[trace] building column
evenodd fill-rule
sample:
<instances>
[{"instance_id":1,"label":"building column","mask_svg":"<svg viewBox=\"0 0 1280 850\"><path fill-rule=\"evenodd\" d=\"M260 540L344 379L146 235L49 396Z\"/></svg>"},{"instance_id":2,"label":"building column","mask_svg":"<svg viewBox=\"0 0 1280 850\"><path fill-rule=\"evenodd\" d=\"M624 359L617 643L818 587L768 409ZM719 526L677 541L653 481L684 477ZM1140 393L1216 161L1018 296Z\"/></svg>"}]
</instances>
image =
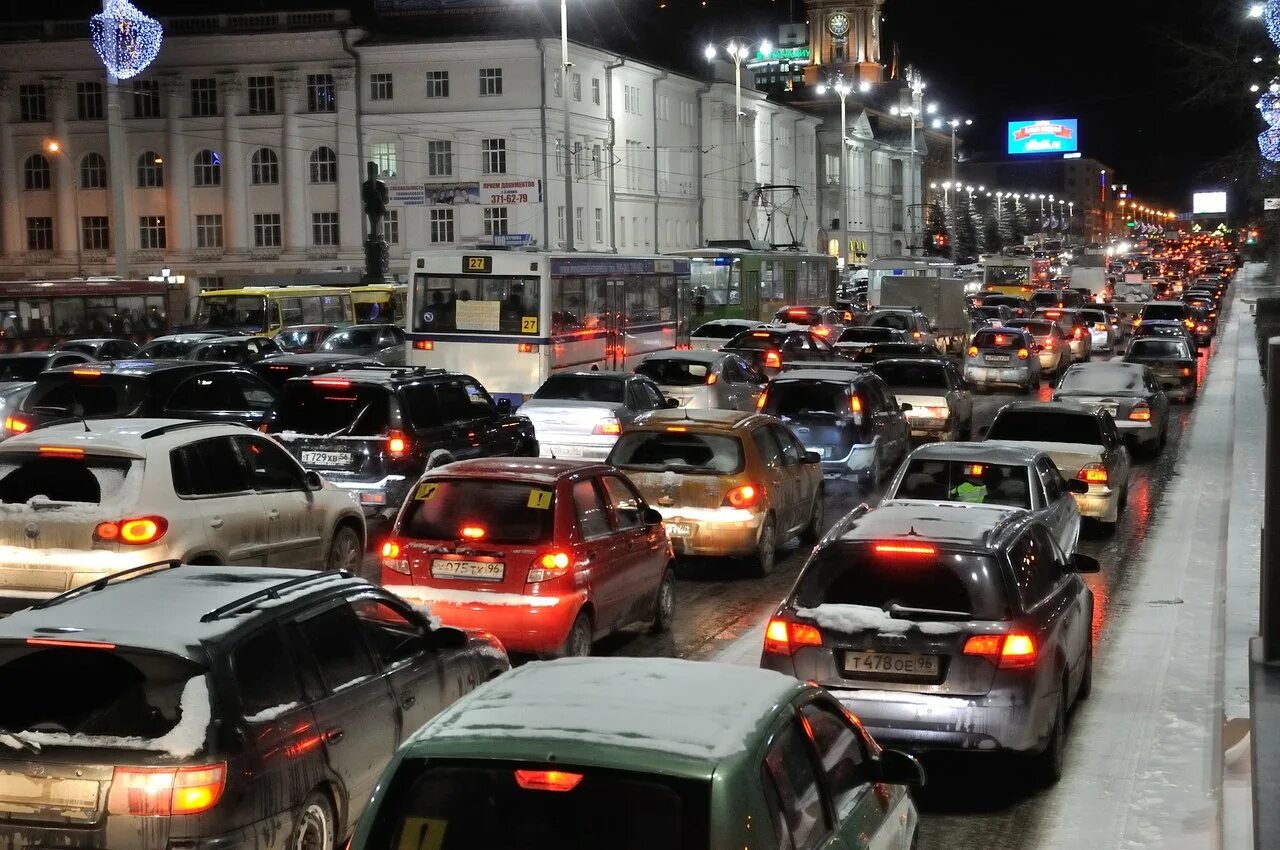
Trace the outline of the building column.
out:
<instances>
[{"instance_id":1,"label":"building column","mask_svg":"<svg viewBox=\"0 0 1280 850\"><path fill-rule=\"evenodd\" d=\"M191 166L185 141L182 119L185 109L186 82L179 74L165 75L161 85L165 96L166 136L166 148L163 154L163 171L166 197L167 251L175 253L187 251L196 244L191 237L193 226L189 211L189 178ZM139 163L131 156L125 156L126 165L130 170L130 181L126 186L136 185L134 171ZM132 240L132 228L118 229L118 238ZM127 199L132 193L126 193Z\"/></svg>"},{"instance_id":2,"label":"building column","mask_svg":"<svg viewBox=\"0 0 1280 850\"><path fill-rule=\"evenodd\" d=\"M337 178L340 250L344 254L360 255L363 236L361 185L365 178L360 136L356 123L356 75L353 67L334 68L333 74L335 89L338 146L337 150L338 164Z\"/></svg>"},{"instance_id":3,"label":"building column","mask_svg":"<svg viewBox=\"0 0 1280 850\"><path fill-rule=\"evenodd\" d=\"M283 164L282 177L284 250L294 254L305 254L307 245L305 216L306 211L305 197L308 190L305 169L305 159L308 154L298 132L298 117L301 87L300 76L296 70L291 69L277 74L277 84L282 97L283 120L280 147Z\"/></svg>"},{"instance_id":4,"label":"building column","mask_svg":"<svg viewBox=\"0 0 1280 850\"><path fill-rule=\"evenodd\" d=\"M229 254L237 255L243 252L247 245L246 208L246 186L247 176L244 158L243 144L240 137L240 116L242 104L243 84L237 72L218 73L218 91L223 113L224 136L221 171L223 194L223 214L224 244Z\"/></svg>"},{"instance_id":5,"label":"building column","mask_svg":"<svg viewBox=\"0 0 1280 850\"><path fill-rule=\"evenodd\" d=\"M42 150L52 167L56 202L55 225L55 241L56 255L60 261L74 263L77 246L78 223L75 215L76 195L76 158L79 154L68 134L68 110L71 105L67 96L67 82L61 78L44 78L42 81L48 98L53 137L62 147L60 152L54 153Z\"/></svg>"},{"instance_id":6,"label":"building column","mask_svg":"<svg viewBox=\"0 0 1280 850\"><path fill-rule=\"evenodd\" d=\"M8 258L21 258L25 253L25 246L23 226L21 219L19 197L19 167L14 150L12 107L16 87L9 77L0 77L0 203L4 207L0 221L3 231L3 253Z\"/></svg>"}]
</instances>

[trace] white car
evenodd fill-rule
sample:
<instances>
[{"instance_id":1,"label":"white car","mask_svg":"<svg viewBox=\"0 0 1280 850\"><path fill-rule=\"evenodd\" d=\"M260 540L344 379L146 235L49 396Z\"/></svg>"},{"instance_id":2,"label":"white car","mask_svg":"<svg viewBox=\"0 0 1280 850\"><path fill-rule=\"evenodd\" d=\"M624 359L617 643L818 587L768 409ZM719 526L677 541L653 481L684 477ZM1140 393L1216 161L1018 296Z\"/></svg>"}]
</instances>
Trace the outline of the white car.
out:
<instances>
[{"instance_id":1,"label":"white car","mask_svg":"<svg viewBox=\"0 0 1280 850\"><path fill-rule=\"evenodd\" d=\"M606 459L623 430L641 413L679 406L679 400L665 398L656 383L648 377L625 372L564 372L552 375L518 411L534 425L541 457L601 461Z\"/></svg>"},{"instance_id":2,"label":"white car","mask_svg":"<svg viewBox=\"0 0 1280 850\"><path fill-rule=\"evenodd\" d=\"M109 419L54 425L10 438L0 446L0 600L47 598L133 566L170 559L199 564L345 569L360 572L367 533L361 509L347 494L302 467L275 440L240 425L163 419Z\"/></svg>"},{"instance_id":3,"label":"white car","mask_svg":"<svg viewBox=\"0 0 1280 850\"><path fill-rule=\"evenodd\" d=\"M692 350L716 350L745 330L751 330L761 326L763 322L743 319L717 319L700 324L691 334L690 343Z\"/></svg>"}]
</instances>

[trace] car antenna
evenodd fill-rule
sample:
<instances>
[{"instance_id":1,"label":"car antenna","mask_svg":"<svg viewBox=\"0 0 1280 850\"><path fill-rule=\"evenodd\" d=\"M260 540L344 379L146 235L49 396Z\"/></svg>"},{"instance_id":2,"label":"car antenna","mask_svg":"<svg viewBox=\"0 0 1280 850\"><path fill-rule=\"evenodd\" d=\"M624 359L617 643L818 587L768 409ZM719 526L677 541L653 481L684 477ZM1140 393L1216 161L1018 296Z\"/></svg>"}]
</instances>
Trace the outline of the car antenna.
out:
<instances>
[{"instance_id":1,"label":"car antenna","mask_svg":"<svg viewBox=\"0 0 1280 850\"><path fill-rule=\"evenodd\" d=\"M92 433L88 425L86 418L82 416L80 419L84 428L84 433Z\"/></svg>"},{"instance_id":2,"label":"car antenna","mask_svg":"<svg viewBox=\"0 0 1280 850\"><path fill-rule=\"evenodd\" d=\"M920 536L914 528L913 524L905 536L917 537Z\"/></svg>"}]
</instances>

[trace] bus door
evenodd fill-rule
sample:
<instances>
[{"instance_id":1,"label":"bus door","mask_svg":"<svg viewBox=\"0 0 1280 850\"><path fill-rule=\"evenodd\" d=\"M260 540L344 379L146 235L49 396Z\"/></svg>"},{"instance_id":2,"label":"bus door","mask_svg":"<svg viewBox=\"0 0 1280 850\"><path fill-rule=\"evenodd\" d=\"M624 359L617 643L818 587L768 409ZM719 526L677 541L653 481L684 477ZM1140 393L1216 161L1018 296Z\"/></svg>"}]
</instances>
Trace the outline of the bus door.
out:
<instances>
[{"instance_id":1,"label":"bus door","mask_svg":"<svg viewBox=\"0 0 1280 850\"><path fill-rule=\"evenodd\" d=\"M677 277L674 281L675 292L674 305L674 318L676 322L675 335L675 344L678 349L691 349L691 331L690 318L693 314L692 293L690 279L686 277Z\"/></svg>"},{"instance_id":2,"label":"bus door","mask_svg":"<svg viewBox=\"0 0 1280 850\"><path fill-rule=\"evenodd\" d=\"M743 317L752 320L770 321L772 316L762 316L760 277L760 264L759 260L753 260L749 269L745 263L739 265L740 286L743 309Z\"/></svg>"},{"instance_id":3,"label":"bus door","mask_svg":"<svg viewBox=\"0 0 1280 850\"><path fill-rule=\"evenodd\" d=\"M603 288L604 298L603 324L605 333L604 362L601 368L605 370L624 370L627 350L627 325L628 303L625 282L622 278L607 278L598 284Z\"/></svg>"}]
</instances>

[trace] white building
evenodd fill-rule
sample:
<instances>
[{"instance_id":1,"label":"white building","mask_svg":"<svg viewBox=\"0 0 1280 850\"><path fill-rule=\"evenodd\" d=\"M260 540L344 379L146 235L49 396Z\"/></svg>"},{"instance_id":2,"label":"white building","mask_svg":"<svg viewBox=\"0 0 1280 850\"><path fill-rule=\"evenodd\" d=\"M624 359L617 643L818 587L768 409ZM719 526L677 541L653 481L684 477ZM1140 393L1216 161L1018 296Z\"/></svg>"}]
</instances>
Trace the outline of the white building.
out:
<instances>
[{"instance_id":1,"label":"white building","mask_svg":"<svg viewBox=\"0 0 1280 850\"><path fill-rule=\"evenodd\" d=\"M532 39L402 43L351 26L344 11L197 16L169 20L161 56L141 77L121 83L125 136L124 175L111 173L104 72L87 39L14 39L10 29L0 62L0 278L45 278L114 273L116 241L123 236L133 276L169 267L196 285L226 285L250 277L363 269L361 195L365 161L376 161L393 198L384 233L391 245L392 272L405 273L409 251L492 242L495 235L558 247L564 243L563 103L571 108L574 196L571 218L577 249L637 254L696 247L711 239L760 237L818 248L817 118L743 90L741 163L735 156L734 86L691 79L615 54L571 44L572 70L561 80L559 41ZM763 195L790 200L779 207L746 201L756 185L796 187ZM126 190L124 224L112 221L112 186L121 177ZM65 31L46 23L46 37Z\"/></svg>"}]
</instances>

